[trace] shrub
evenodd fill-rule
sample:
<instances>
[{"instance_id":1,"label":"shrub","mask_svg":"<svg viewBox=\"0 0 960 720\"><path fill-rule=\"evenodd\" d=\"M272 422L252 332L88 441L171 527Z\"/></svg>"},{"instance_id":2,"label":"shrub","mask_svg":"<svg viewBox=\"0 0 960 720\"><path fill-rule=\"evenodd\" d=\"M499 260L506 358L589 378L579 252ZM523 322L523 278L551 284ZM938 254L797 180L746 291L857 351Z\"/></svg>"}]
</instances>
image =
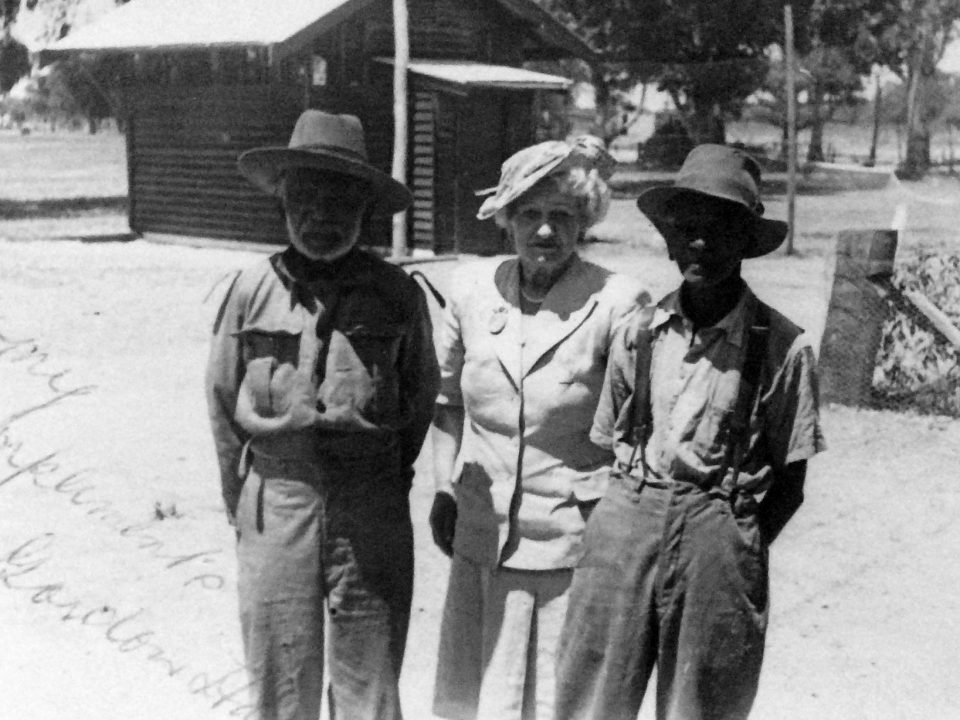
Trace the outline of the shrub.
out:
<instances>
[{"instance_id":1,"label":"shrub","mask_svg":"<svg viewBox=\"0 0 960 720\"><path fill-rule=\"evenodd\" d=\"M960 351L940 336L928 330L926 325L911 314L894 308L884 325L883 337L874 374L874 400L881 406L960 417ZM895 268L894 283L901 291L919 291L947 315L955 325L960 326L960 256L921 250L916 256Z\"/></svg>"},{"instance_id":2,"label":"shrub","mask_svg":"<svg viewBox=\"0 0 960 720\"><path fill-rule=\"evenodd\" d=\"M638 163L642 169L657 170L675 170L679 169L690 150L694 147L694 143L684 125L678 118L670 117L660 124L646 142L638 144Z\"/></svg>"}]
</instances>

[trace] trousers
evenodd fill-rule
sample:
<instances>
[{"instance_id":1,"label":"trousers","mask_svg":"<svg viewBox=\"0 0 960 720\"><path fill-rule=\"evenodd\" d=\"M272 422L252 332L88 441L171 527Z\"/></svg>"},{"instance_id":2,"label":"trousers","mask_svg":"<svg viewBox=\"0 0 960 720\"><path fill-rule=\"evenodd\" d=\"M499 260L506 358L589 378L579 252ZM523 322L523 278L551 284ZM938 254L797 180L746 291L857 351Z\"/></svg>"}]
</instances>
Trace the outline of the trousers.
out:
<instances>
[{"instance_id":1,"label":"trousers","mask_svg":"<svg viewBox=\"0 0 960 720\"><path fill-rule=\"evenodd\" d=\"M238 593L245 660L258 720L318 720L323 696L325 655L329 682L329 716L336 720L401 720L398 684L409 622L413 580L413 543L407 484L399 477L366 477L360 472L338 479L327 477L312 464L254 456L241 492L237 513L238 543Z\"/></svg>"},{"instance_id":2,"label":"trousers","mask_svg":"<svg viewBox=\"0 0 960 720\"><path fill-rule=\"evenodd\" d=\"M755 501L733 503L723 494L680 481L646 483L627 474L614 472L607 493L591 514L585 532L585 555L574 572L568 609L558 652L556 720L635 720L653 669L657 668L656 716L660 720L740 720L747 717L756 694L763 655L768 609L768 555L758 529Z\"/></svg>"},{"instance_id":3,"label":"trousers","mask_svg":"<svg viewBox=\"0 0 960 720\"><path fill-rule=\"evenodd\" d=\"M435 715L454 720L553 720L555 684L556 648L567 605L567 597L572 569L527 571L483 566L454 553L441 625L433 710Z\"/></svg>"}]
</instances>

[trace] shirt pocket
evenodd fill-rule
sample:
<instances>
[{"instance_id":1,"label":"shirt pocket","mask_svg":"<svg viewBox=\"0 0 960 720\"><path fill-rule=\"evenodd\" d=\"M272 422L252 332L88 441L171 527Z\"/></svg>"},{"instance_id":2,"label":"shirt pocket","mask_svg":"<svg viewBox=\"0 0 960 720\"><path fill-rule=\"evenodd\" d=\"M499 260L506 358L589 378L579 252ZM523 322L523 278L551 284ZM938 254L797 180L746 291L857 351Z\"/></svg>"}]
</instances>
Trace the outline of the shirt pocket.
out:
<instances>
[{"instance_id":1,"label":"shirt pocket","mask_svg":"<svg viewBox=\"0 0 960 720\"><path fill-rule=\"evenodd\" d=\"M248 396L249 405L258 416L273 417L287 412L293 404L302 402L310 394L310 388L305 387L304 379L309 377L309 370L301 378L297 368L301 335L300 330L281 326L257 324L244 327L236 334L240 341L245 369L240 391Z\"/></svg>"},{"instance_id":2,"label":"shirt pocket","mask_svg":"<svg viewBox=\"0 0 960 720\"><path fill-rule=\"evenodd\" d=\"M695 452L701 459L716 461L722 459L724 452L732 408L725 405L711 404L707 405L696 427L692 440L692 445Z\"/></svg>"},{"instance_id":3,"label":"shirt pocket","mask_svg":"<svg viewBox=\"0 0 960 720\"><path fill-rule=\"evenodd\" d=\"M268 322L262 320L244 325L235 335L240 339L245 364L257 358L274 358L278 364L288 364L297 365L302 325L298 322L285 322L277 317Z\"/></svg>"},{"instance_id":4,"label":"shirt pocket","mask_svg":"<svg viewBox=\"0 0 960 720\"><path fill-rule=\"evenodd\" d=\"M401 343L405 328L401 325L388 324L358 323L341 331L343 335L347 338L355 353L372 377L381 377L392 373L398 362Z\"/></svg>"}]
</instances>

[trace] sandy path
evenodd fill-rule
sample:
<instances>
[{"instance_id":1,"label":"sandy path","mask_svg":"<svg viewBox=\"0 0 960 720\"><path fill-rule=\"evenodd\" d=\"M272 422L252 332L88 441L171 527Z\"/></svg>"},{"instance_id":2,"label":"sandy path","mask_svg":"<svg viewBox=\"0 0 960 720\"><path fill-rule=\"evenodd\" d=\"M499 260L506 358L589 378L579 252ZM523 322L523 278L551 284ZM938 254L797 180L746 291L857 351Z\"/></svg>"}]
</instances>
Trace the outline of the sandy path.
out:
<instances>
[{"instance_id":1,"label":"sandy path","mask_svg":"<svg viewBox=\"0 0 960 720\"><path fill-rule=\"evenodd\" d=\"M246 713L235 606L232 534L223 519L200 385L208 331L227 274L255 260L250 252L154 245L0 241L0 614L0 720L177 720L241 717ZM957 471L960 466L960 422L831 408L823 413L831 450L812 463L807 505L773 550L773 601L768 659L754 717L758 720L953 718L960 707L959 658L960 581ZM412 493L418 548L414 619L403 685L405 707L410 719L427 718L446 561L430 544L426 523L432 481L422 470ZM823 260L757 260L746 269L761 294L817 333L824 309ZM663 255L643 255L624 263L603 247L590 247L590 255L644 277L657 277L654 289L665 290L675 275ZM442 290L449 263L436 263L421 267Z\"/></svg>"}]
</instances>

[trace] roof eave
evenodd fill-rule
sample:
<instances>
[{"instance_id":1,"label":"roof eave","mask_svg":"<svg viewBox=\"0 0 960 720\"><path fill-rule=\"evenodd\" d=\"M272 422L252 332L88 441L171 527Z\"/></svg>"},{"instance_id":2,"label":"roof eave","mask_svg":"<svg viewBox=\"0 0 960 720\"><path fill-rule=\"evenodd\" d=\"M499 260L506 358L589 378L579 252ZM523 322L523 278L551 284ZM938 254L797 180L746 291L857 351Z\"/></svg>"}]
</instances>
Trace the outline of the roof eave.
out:
<instances>
[{"instance_id":1,"label":"roof eave","mask_svg":"<svg viewBox=\"0 0 960 720\"><path fill-rule=\"evenodd\" d=\"M159 46L144 45L62 48L46 48L39 51L41 66L70 56L79 55L93 55L123 53L183 52L188 51L243 48L269 48L275 44L264 42L236 42L209 43L199 44L190 43L180 44L171 44Z\"/></svg>"},{"instance_id":2,"label":"roof eave","mask_svg":"<svg viewBox=\"0 0 960 720\"><path fill-rule=\"evenodd\" d=\"M316 35L331 30L357 12L361 11L377 0L350 0L286 38L275 42L253 41L236 41L216 43L190 43L155 46L145 45L139 46L89 47L58 48L54 46L39 50L40 64L45 65L59 59L80 54L174 52L223 48L246 48L251 47L270 48L277 58L287 57L310 45Z\"/></svg>"},{"instance_id":3,"label":"roof eave","mask_svg":"<svg viewBox=\"0 0 960 720\"><path fill-rule=\"evenodd\" d=\"M276 50L277 57L284 57L294 54L305 47L309 46L316 35L329 31L348 19L349 17L373 4L377 0L351 0L313 22L276 45Z\"/></svg>"},{"instance_id":4,"label":"roof eave","mask_svg":"<svg viewBox=\"0 0 960 720\"><path fill-rule=\"evenodd\" d=\"M529 24L531 30L543 40L555 47L562 49L571 55L592 63L599 60L599 53L550 13L531 0L496 0L510 12Z\"/></svg>"}]
</instances>

